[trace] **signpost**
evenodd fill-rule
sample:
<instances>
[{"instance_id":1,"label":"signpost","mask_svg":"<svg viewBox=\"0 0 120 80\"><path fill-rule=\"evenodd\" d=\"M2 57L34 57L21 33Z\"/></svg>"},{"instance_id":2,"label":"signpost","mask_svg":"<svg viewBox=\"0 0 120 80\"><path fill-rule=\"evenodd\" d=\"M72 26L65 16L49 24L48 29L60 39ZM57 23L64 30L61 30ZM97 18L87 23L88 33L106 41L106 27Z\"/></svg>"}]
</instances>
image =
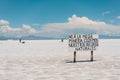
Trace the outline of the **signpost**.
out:
<instances>
[{"instance_id":1,"label":"signpost","mask_svg":"<svg viewBox=\"0 0 120 80\"><path fill-rule=\"evenodd\" d=\"M74 58L73 62L76 62L76 51L91 51L91 61L93 61L93 51L97 49L95 48L99 45L98 42L98 34L71 34L73 35L69 35L69 41L68 46L69 44L69 50L70 48L73 52L74 50Z\"/></svg>"}]
</instances>

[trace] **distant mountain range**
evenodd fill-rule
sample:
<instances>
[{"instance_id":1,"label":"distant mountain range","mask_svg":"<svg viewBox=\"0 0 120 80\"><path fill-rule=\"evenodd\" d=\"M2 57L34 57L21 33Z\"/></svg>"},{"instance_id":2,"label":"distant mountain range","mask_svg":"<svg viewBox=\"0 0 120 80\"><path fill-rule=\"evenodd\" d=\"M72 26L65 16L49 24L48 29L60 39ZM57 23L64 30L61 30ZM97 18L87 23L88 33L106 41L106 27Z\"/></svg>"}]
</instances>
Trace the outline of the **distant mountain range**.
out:
<instances>
[{"instance_id":1,"label":"distant mountain range","mask_svg":"<svg viewBox=\"0 0 120 80\"><path fill-rule=\"evenodd\" d=\"M25 36L20 39L29 40L45 40L56 39L52 37L48 37L36 36Z\"/></svg>"},{"instance_id":2,"label":"distant mountain range","mask_svg":"<svg viewBox=\"0 0 120 80\"><path fill-rule=\"evenodd\" d=\"M103 35L99 35L99 38L102 39L120 39L120 36L115 36Z\"/></svg>"},{"instance_id":3,"label":"distant mountain range","mask_svg":"<svg viewBox=\"0 0 120 80\"><path fill-rule=\"evenodd\" d=\"M47 37L38 36L34 36L30 35L31 36L27 36L21 37L22 38L21 39L26 40L48 40L57 39L61 39L61 38ZM120 39L120 36L113 36L103 35L99 35L99 38L102 39ZM0 40L12 40L10 39L15 40L16 40L20 39L20 38L12 37L8 37L0 36ZM64 39L68 39L66 38L68 37L64 38Z\"/></svg>"},{"instance_id":4,"label":"distant mountain range","mask_svg":"<svg viewBox=\"0 0 120 80\"><path fill-rule=\"evenodd\" d=\"M24 40L45 40L56 39L52 37L47 37L35 36L29 35L31 36L25 36L22 37L20 38ZM0 40L11 40L9 39L13 40L15 40L21 39L15 37L8 37L0 36Z\"/></svg>"}]
</instances>

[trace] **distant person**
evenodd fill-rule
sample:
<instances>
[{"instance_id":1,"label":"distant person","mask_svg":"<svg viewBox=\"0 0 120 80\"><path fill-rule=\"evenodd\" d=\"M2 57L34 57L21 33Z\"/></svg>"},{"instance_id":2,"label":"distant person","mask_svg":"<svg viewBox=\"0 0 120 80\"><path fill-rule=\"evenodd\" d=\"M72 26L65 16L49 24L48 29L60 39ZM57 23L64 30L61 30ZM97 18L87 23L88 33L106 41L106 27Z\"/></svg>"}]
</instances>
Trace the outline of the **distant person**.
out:
<instances>
[{"instance_id":1,"label":"distant person","mask_svg":"<svg viewBox=\"0 0 120 80\"><path fill-rule=\"evenodd\" d=\"M19 39L20 44L21 43L21 39Z\"/></svg>"},{"instance_id":2,"label":"distant person","mask_svg":"<svg viewBox=\"0 0 120 80\"><path fill-rule=\"evenodd\" d=\"M62 37L61 42L63 42L63 38Z\"/></svg>"},{"instance_id":3,"label":"distant person","mask_svg":"<svg viewBox=\"0 0 120 80\"><path fill-rule=\"evenodd\" d=\"M26 42L21 40L23 39L19 39L19 42L23 44Z\"/></svg>"}]
</instances>

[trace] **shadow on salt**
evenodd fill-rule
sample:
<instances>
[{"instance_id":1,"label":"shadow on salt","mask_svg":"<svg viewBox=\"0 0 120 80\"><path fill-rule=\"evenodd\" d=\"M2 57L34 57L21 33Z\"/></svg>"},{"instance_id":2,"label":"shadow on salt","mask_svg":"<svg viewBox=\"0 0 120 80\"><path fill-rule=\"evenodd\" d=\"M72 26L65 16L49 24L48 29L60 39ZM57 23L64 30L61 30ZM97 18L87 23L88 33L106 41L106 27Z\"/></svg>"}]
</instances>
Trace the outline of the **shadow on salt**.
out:
<instances>
[{"instance_id":1,"label":"shadow on salt","mask_svg":"<svg viewBox=\"0 0 120 80\"><path fill-rule=\"evenodd\" d=\"M91 60L82 60L80 61L75 61L77 62L69 61L65 62L68 63L76 63L87 62L93 62L97 60L89 61Z\"/></svg>"}]
</instances>

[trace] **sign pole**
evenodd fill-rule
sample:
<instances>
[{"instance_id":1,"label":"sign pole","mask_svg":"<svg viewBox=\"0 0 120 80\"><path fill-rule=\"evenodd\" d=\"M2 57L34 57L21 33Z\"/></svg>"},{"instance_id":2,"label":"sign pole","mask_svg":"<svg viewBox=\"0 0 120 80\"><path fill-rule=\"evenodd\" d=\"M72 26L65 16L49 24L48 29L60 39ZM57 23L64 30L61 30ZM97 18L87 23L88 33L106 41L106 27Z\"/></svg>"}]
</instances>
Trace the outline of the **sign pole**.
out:
<instances>
[{"instance_id":1,"label":"sign pole","mask_svg":"<svg viewBox=\"0 0 120 80\"><path fill-rule=\"evenodd\" d=\"M93 61L93 51L91 51L91 61Z\"/></svg>"},{"instance_id":2,"label":"sign pole","mask_svg":"<svg viewBox=\"0 0 120 80\"><path fill-rule=\"evenodd\" d=\"M74 51L74 57L73 61L75 64L76 60L76 51Z\"/></svg>"}]
</instances>

